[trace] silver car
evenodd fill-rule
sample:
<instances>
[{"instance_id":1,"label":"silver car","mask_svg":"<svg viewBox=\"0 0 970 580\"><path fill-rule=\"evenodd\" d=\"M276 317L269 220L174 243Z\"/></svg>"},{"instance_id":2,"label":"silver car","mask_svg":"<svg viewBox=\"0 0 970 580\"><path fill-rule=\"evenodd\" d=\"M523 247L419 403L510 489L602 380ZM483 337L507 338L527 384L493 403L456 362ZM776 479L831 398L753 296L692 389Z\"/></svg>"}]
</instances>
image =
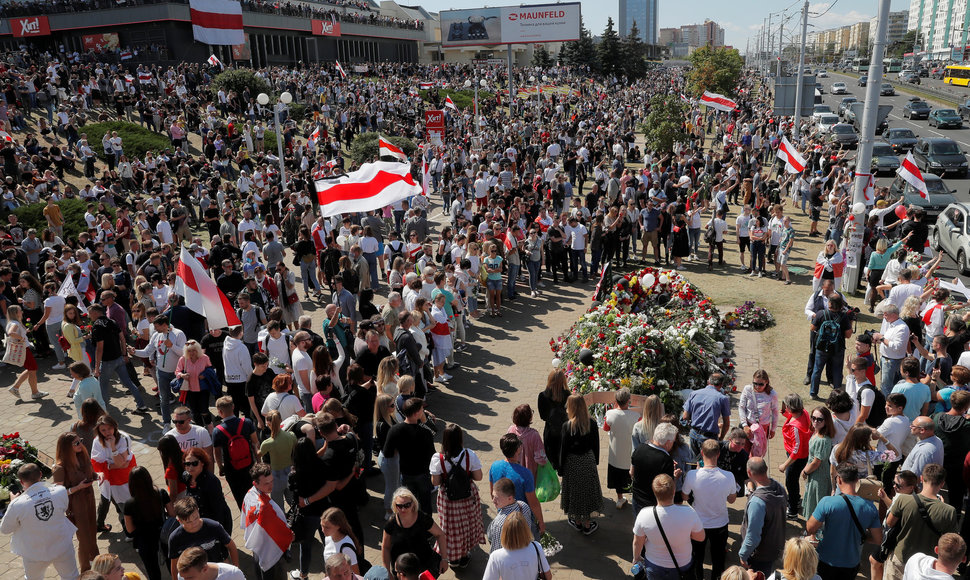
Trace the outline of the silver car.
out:
<instances>
[{"instance_id":1,"label":"silver car","mask_svg":"<svg viewBox=\"0 0 970 580\"><path fill-rule=\"evenodd\" d=\"M968 229L968 216L970 216L970 203L962 202L950 203L937 217L936 224L931 240L934 248L945 252L956 260L959 272L963 275L970 275L970 229Z\"/></svg>"}]
</instances>

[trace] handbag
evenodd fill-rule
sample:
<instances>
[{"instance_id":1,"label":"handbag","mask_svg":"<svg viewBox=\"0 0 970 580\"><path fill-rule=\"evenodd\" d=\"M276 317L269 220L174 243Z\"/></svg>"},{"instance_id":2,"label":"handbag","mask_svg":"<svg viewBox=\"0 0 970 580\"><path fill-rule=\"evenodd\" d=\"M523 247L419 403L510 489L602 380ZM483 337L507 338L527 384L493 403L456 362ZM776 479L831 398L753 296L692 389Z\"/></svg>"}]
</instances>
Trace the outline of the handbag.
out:
<instances>
[{"instance_id":1,"label":"handbag","mask_svg":"<svg viewBox=\"0 0 970 580\"><path fill-rule=\"evenodd\" d=\"M291 305L299 301L299 298L298 293L294 292L295 293L287 293L286 295L287 305Z\"/></svg>"},{"instance_id":2,"label":"handbag","mask_svg":"<svg viewBox=\"0 0 970 580\"><path fill-rule=\"evenodd\" d=\"M537 556L537 570L536 580L545 580L545 575L543 571L541 566L542 562L537 544L534 540L531 544L535 551Z\"/></svg>"},{"instance_id":3,"label":"handbag","mask_svg":"<svg viewBox=\"0 0 970 580\"><path fill-rule=\"evenodd\" d=\"M879 501L879 491L884 489L884 485L882 481L871 475L873 471L870 459L867 454L866 461L870 475L865 478L860 479L857 486L857 495L862 498L868 501Z\"/></svg>"},{"instance_id":4,"label":"handbag","mask_svg":"<svg viewBox=\"0 0 970 580\"><path fill-rule=\"evenodd\" d=\"M23 367L25 363L27 351L27 341L23 339L14 339L11 337L7 342L6 352L5 353L2 362L17 367Z\"/></svg>"},{"instance_id":5,"label":"handbag","mask_svg":"<svg viewBox=\"0 0 970 580\"><path fill-rule=\"evenodd\" d=\"M680 580L694 580L694 575L690 566L686 570L681 570L662 525L657 512L657 506L653 506L653 512L657 526L661 534L663 540L674 565L678 572Z\"/></svg>"},{"instance_id":6,"label":"handbag","mask_svg":"<svg viewBox=\"0 0 970 580\"><path fill-rule=\"evenodd\" d=\"M70 342L65 338L63 334L57 333L57 340L62 350L66 351L70 351L71 346Z\"/></svg>"}]
</instances>

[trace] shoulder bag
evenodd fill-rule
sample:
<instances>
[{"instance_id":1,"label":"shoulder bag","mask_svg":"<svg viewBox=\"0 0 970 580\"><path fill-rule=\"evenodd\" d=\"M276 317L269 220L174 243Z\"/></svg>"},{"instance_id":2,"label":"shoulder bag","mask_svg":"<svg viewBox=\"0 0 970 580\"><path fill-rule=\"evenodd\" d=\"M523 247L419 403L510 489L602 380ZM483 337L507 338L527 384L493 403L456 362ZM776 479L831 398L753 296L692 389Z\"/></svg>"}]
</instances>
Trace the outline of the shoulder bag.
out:
<instances>
[{"instance_id":1,"label":"shoulder bag","mask_svg":"<svg viewBox=\"0 0 970 580\"><path fill-rule=\"evenodd\" d=\"M916 503L919 514L930 530L934 534L938 537L942 535L942 534L936 527L929 516L927 508L918 494L914 492L912 494Z\"/></svg>"},{"instance_id":2,"label":"shoulder bag","mask_svg":"<svg viewBox=\"0 0 970 580\"><path fill-rule=\"evenodd\" d=\"M878 492L884 488L882 481L872 475L873 469L868 451L866 454L866 461L868 468L868 476L859 480L857 488L857 495L865 500L875 502L879 501L879 497Z\"/></svg>"},{"instance_id":3,"label":"shoulder bag","mask_svg":"<svg viewBox=\"0 0 970 580\"><path fill-rule=\"evenodd\" d=\"M860 522L850 501L847 496L843 494L842 496L849 510L849 512L854 523L861 535L861 543L865 543L869 535L869 531L862 526Z\"/></svg>"},{"instance_id":4,"label":"shoulder bag","mask_svg":"<svg viewBox=\"0 0 970 580\"><path fill-rule=\"evenodd\" d=\"M531 544L535 551L537 556L537 570L536 580L545 580L546 576L541 567L541 556L537 544L534 540Z\"/></svg>"},{"instance_id":5,"label":"shoulder bag","mask_svg":"<svg viewBox=\"0 0 970 580\"><path fill-rule=\"evenodd\" d=\"M680 580L694 580L694 575L689 566L687 569L682 570L677 562L676 558L662 525L657 512L657 506L653 506L653 512L657 526L661 534L663 540L674 565L678 572Z\"/></svg>"}]
</instances>

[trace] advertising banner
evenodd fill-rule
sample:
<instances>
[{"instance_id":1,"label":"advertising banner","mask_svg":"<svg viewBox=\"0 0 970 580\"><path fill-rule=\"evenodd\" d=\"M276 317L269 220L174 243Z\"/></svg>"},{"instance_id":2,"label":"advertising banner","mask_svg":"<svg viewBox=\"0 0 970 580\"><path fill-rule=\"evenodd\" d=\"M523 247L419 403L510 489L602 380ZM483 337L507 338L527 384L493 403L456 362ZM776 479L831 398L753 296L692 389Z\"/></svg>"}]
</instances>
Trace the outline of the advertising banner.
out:
<instances>
[{"instance_id":1,"label":"advertising banner","mask_svg":"<svg viewBox=\"0 0 970 580\"><path fill-rule=\"evenodd\" d=\"M232 45L231 52L232 59L236 61L246 61L251 60L252 56L248 39L245 43L237 45Z\"/></svg>"},{"instance_id":2,"label":"advertising banner","mask_svg":"<svg viewBox=\"0 0 970 580\"><path fill-rule=\"evenodd\" d=\"M579 40L581 8L579 3L531 5L440 11L442 45L446 47L455 46L490 45L518 43L540 43Z\"/></svg>"},{"instance_id":3,"label":"advertising banner","mask_svg":"<svg viewBox=\"0 0 970 580\"><path fill-rule=\"evenodd\" d=\"M341 34L340 23L335 21L325 20L317 20L315 19L311 21L311 30L313 35L332 36L340 36Z\"/></svg>"},{"instance_id":4,"label":"advertising banner","mask_svg":"<svg viewBox=\"0 0 970 580\"><path fill-rule=\"evenodd\" d=\"M112 51L118 49L120 45L119 37L117 33L102 33L104 34L82 35L82 45L86 51L93 50L96 52L103 52Z\"/></svg>"},{"instance_id":5,"label":"advertising banner","mask_svg":"<svg viewBox=\"0 0 970 580\"><path fill-rule=\"evenodd\" d=\"M440 110L425 110L426 139L434 144L439 145L443 143L445 130L444 117L444 111Z\"/></svg>"},{"instance_id":6,"label":"advertising banner","mask_svg":"<svg viewBox=\"0 0 970 580\"><path fill-rule=\"evenodd\" d=\"M13 18L9 20L10 28L14 37L26 37L45 36L50 35L50 29L47 16L30 16L32 17Z\"/></svg>"}]
</instances>

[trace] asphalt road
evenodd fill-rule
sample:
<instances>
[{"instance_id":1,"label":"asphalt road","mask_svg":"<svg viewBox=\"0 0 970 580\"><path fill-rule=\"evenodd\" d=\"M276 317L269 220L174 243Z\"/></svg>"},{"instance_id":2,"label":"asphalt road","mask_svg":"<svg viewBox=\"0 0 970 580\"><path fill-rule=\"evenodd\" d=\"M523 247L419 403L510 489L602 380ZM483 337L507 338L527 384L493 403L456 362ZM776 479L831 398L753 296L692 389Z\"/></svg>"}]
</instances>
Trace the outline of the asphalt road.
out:
<instances>
[{"instance_id":1,"label":"asphalt road","mask_svg":"<svg viewBox=\"0 0 970 580\"><path fill-rule=\"evenodd\" d=\"M897 87L897 96L880 96L880 104L890 104L894 106L889 116L889 127L905 127L913 130L917 137L944 137L952 139L965 151L970 153L970 121L965 121L963 129L946 129L930 128L926 120L911 120L902 117L902 110L911 95ZM829 78L818 79L822 84L825 91L822 95L823 103L830 106L837 114L839 102L846 96L854 96L861 101L865 98L866 87L858 87L856 78L829 72ZM958 201L970 203L970 178L959 178L953 175L946 175L944 181L948 188L956 190L955 196ZM958 275L954 258L946 255L939 275L945 279L951 279ZM849 91L848 95L832 95L830 91L833 83L842 81L846 83ZM896 176L883 174L877 177L877 186L889 186ZM929 104L934 108L944 108L939 104L928 100ZM970 284L970 277L963 277L965 283ZM875 140L879 141L882 137L877 135ZM932 82L941 84L943 82L934 80ZM855 157L851 152L848 159ZM895 78L895 73L889 77ZM970 90L966 90L969 97Z\"/></svg>"}]
</instances>

